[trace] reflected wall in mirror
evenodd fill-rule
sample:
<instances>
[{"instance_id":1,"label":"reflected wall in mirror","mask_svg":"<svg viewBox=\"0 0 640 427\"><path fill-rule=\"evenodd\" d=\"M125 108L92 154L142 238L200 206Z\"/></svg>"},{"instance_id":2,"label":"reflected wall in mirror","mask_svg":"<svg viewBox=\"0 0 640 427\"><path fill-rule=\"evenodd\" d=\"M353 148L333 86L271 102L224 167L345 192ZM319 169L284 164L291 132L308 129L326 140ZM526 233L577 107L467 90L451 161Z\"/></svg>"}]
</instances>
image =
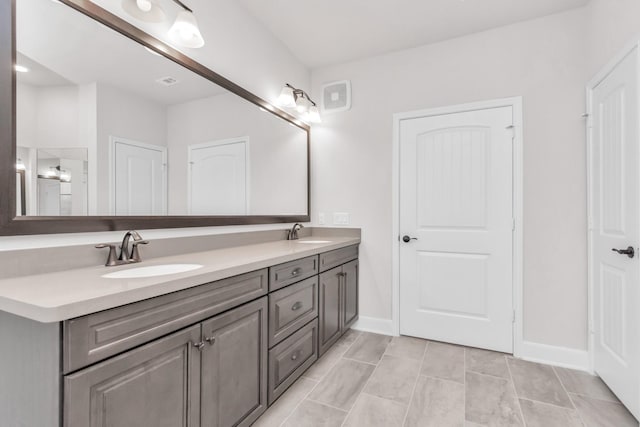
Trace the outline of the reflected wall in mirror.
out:
<instances>
[{"instance_id":1,"label":"reflected wall in mirror","mask_svg":"<svg viewBox=\"0 0 640 427\"><path fill-rule=\"evenodd\" d=\"M306 131L90 18L64 4L47 0L20 0L16 5L16 63L28 71L16 73L16 155L25 167L26 216L133 216L190 215L207 216L308 215L308 135Z\"/></svg>"}]
</instances>

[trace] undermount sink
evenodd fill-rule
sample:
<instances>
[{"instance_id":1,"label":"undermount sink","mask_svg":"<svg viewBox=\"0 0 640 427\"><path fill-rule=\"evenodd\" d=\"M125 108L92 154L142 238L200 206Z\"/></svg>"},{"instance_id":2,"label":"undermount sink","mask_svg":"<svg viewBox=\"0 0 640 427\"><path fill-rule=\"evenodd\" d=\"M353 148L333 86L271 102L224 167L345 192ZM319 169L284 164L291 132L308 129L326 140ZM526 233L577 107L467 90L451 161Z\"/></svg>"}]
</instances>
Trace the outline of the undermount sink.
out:
<instances>
[{"instance_id":1,"label":"undermount sink","mask_svg":"<svg viewBox=\"0 0 640 427\"><path fill-rule=\"evenodd\" d=\"M317 244L330 243L330 241L326 240L297 240L296 243L311 244Z\"/></svg>"},{"instance_id":2,"label":"undermount sink","mask_svg":"<svg viewBox=\"0 0 640 427\"><path fill-rule=\"evenodd\" d=\"M195 270L204 267L199 264L167 264L165 265L160 265L134 268L108 273L100 276L104 278L116 279L137 278L141 278L176 274Z\"/></svg>"}]
</instances>

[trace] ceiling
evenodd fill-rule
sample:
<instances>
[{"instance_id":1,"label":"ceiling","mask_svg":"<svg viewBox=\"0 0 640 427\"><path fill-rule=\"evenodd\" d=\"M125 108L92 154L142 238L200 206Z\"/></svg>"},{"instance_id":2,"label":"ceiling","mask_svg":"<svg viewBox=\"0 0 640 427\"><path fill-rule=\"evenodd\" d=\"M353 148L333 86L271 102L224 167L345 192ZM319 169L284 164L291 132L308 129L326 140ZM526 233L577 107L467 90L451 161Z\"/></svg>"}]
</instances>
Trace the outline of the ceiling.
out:
<instances>
[{"instance_id":1,"label":"ceiling","mask_svg":"<svg viewBox=\"0 0 640 427\"><path fill-rule=\"evenodd\" d=\"M290 0L239 0L242 5L288 47L293 54L308 67L312 68L354 60L440 41L548 15L583 6L590 0L324 0L320 1Z\"/></svg>"}]
</instances>

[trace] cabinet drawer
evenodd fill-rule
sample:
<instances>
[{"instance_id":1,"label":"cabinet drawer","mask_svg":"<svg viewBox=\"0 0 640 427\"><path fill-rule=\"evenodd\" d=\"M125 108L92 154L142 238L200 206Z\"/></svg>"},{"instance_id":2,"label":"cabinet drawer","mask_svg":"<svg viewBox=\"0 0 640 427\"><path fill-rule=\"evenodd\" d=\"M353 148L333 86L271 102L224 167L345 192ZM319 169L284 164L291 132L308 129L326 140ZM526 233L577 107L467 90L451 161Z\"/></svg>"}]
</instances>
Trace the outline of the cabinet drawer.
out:
<instances>
[{"instance_id":1,"label":"cabinet drawer","mask_svg":"<svg viewBox=\"0 0 640 427\"><path fill-rule=\"evenodd\" d=\"M316 319L269 351L269 387L268 400L270 405L292 384L296 381L297 378L317 360L317 330L318 324Z\"/></svg>"},{"instance_id":2,"label":"cabinet drawer","mask_svg":"<svg viewBox=\"0 0 640 427\"><path fill-rule=\"evenodd\" d=\"M345 263L352 260L358 258L358 246L356 245L351 246L320 254L320 271L322 272Z\"/></svg>"},{"instance_id":3,"label":"cabinet drawer","mask_svg":"<svg viewBox=\"0 0 640 427\"><path fill-rule=\"evenodd\" d=\"M157 338L259 297L267 294L267 270L263 269L237 276L120 307L70 320L64 322L64 338L63 360L65 373L73 371Z\"/></svg>"},{"instance_id":4,"label":"cabinet drawer","mask_svg":"<svg viewBox=\"0 0 640 427\"><path fill-rule=\"evenodd\" d=\"M270 279L269 288L271 292L289 285L317 274L318 272L318 255L313 256L281 264L270 268Z\"/></svg>"},{"instance_id":5,"label":"cabinet drawer","mask_svg":"<svg viewBox=\"0 0 640 427\"><path fill-rule=\"evenodd\" d=\"M318 277L315 276L275 292L269 295L269 311L270 315L269 324L269 346L273 346L310 321L317 317L318 313Z\"/></svg>"}]
</instances>

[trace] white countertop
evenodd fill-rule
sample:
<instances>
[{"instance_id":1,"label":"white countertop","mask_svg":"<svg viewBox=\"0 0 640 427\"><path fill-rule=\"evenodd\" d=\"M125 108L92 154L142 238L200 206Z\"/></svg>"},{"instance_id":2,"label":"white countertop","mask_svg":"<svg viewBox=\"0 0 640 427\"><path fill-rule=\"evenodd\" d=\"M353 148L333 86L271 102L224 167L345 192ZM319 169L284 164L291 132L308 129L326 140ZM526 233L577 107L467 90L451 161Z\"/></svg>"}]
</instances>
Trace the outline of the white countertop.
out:
<instances>
[{"instance_id":1,"label":"white countertop","mask_svg":"<svg viewBox=\"0 0 640 427\"><path fill-rule=\"evenodd\" d=\"M157 258L139 263L115 267L92 267L45 274L26 276L0 280L0 310L44 323L57 322L93 313L203 284L297 259L360 243L360 239L351 237L323 237L319 239L330 242L305 244L286 240ZM120 270L164 264L202 264L203 268L187 272L161 276L130 279L102 278L104 274ZM311 237L303 240L318 240L318 237Z\"/></svg>"}]
</instances>

